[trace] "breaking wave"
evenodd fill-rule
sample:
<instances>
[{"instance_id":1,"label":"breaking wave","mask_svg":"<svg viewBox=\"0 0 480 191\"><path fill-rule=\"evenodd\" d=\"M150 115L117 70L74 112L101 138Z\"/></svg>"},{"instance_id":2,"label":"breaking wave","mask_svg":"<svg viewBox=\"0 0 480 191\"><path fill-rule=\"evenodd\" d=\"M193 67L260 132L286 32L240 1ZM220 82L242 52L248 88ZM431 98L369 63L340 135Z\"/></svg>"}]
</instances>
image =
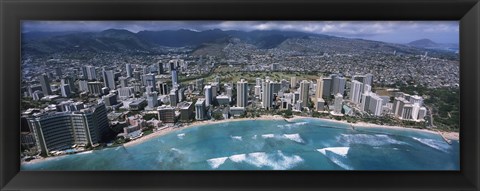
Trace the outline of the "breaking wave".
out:
<instances>
[{"instance_id":1,"label":"breaking wave","mask_svg":"<svg viewBox=\"0 0 480 191\"><path fill-rule=\"evenodd\" d=\"M214 158L207 161L212 168L217 168L221 165L228 159L233 162L240 163L244 162L251 165L261 168L262 167L269 167L275 170L284 170L292 168L300 163L304 161L301 157L297 155L287 156L279 150L275 153L268 154L264 152L257 152L245 154L238 154L227 157Z\"/></svg>"},{"instance_id":2,"label":"breaking wave","mask_svg":"<svg viewBox=\"0 0 480 191\"><path fill-rule=\"evenodd\" d=\"M353 168L345 163L345 162L341 160L345 160L347 156L348 152L350 148L348 147L328 147L330 148L317 149L317 151L321 153L329 159L334 163L344 169L348 170L352 170ZM337 155L332 155L328 153L334 153ZM342 158L337 157L337 156L341 156Z\"/></svg>"},{"instance_id":3,"label":"breaking wave","mask_svg":"<svg viewBox=\"0 0 480 191\"><path fill-rule=\"evenodd\" d=\"M185 135L185 133L180 133L182 134L177 134L177 136L179 139L183 139Z\"/></svg>"},{"instance_id":4,"label":"breaking wave","mask_svg":"<svg viewBox=\"0 0 480 191\"><path fill-rule=\"evenodd\" d=\"M298 133L296 134L283 134L283 138L284 137L287 139L300 143L304 143L304 141L300 136Z\"/></svg>"},{"instance_id":5,"label":"breaking wave","mask_svg":"<svg viewBox=\"0 0 480 191\"><path fill-rule=\"evenodd\" d=\"M341 156L346 157L346 155L347 155L350 148L351 147L331 147L327 148L319 149L316 150L325 155L326 155L326 151L329 151L336 154Z\"/></svg>"},{"instance_id":6,"label":"breaking wave","mask_svg":"<svg viewBox=\"0 0 480 191\"><path fill-rule=\"evenodd\" d=\"M240 136L230 136L230 138L232 138L234 140L242 141L242 137Z\"/></svg>"},{"instance_id":7,"label":"breaking wave","mask_svg":"<svg viewBox=\"0 0 480 191\"><path fill-rule=\"evenodd\" d=\"M292 128L302 126L308 124L308 122L296 122L294 123L282 125L277 125L277 127L282 128Z\"/></svg>"},{"instance_id":8,"label":"breaking wave","mask_svg":"<svg viewBox=\"0 0 480 191\"><path fill-rule=\"evenodd\" d=\"M274 136L274 134L265 134L261 135L263 138L273 138Z\"/></svg>"},{"instance_id":9,"label":"breaking wave","mask_svg":"<svg viewBox=\"0 0 480 191\"><path fill-rule=\"evenodd\" d=\"M440 151L447 152L450 146L446 143L443 141L436 140L432 139L428 139L422 138L413 137L413 139L419 142L432 148L436 149Z\"/></svg>"},{"instance_id":10,"label":"breaking wave","mask_svg":"<svg viewBox=\"0 0 480 191\"><path fill-rule=\"evenodd\" d=\"M216 169L225 162L228 158L229 157L219 157L221 158L216 158L208 159L207 161L210 166L214 169Z\"/></svg>"},{"instance_id":11,"label":"breaking wave","mask_svg":"<svg viewBox=\"0 0 480 191\"><path fill-rule=\"evenodd\" d=\"M407 143L400 141L398 141L394 139L387 135L379 134L380 135L359 134L342 134L339 136L337 136L337 141L342 143L346 143L347 145L354 144L366 144L372 146L379 146L391 144L407 144Z\"/></svg>"}]
</instances>

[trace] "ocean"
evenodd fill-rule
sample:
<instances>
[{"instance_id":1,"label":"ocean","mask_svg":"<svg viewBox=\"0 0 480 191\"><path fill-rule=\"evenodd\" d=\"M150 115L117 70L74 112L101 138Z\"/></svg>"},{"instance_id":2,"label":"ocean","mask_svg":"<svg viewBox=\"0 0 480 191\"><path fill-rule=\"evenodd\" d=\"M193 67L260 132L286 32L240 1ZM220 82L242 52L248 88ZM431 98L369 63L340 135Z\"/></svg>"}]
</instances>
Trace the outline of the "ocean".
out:
<instances>
[{"instance_id":1,"label":"ocean","mask_svg":"<svg viewBox=\"0 0 480 191\"><path fill-rule=\"evenodd\" d=\"M248 120L196 126L153 138L141 143L125 147L124 146L50 158L46 160L28 163L22 163L21 170L29 171L54 170L80 171L105 170L259 170L460 170L459 141L453 141L451 145L444 141L441 136L431 133L409 129L404 129L361 127L356 126L354 130L347 124L311 118L301 118L289 122L282 120Z\"/></svg>"}]
</instances>

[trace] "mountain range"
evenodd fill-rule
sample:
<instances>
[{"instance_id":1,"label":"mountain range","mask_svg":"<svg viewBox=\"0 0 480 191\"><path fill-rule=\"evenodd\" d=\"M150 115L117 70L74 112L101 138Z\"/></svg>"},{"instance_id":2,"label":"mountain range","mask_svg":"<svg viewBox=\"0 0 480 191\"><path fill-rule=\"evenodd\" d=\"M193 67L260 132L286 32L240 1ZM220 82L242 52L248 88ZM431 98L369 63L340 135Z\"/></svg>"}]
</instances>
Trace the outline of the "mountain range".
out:
<instances>
[{"instance_id":1,"label":"mountain range","mask_svg":"<svg viewBox=\"0 0 480 191\"><path fill-rule=\"evenodd\" d=\"M433 41L429 39L420 39L408 43L407 45L416 47L420 48L431 49L437 49L454 50L458 50L458 44L450 43L438 43Z\"/></svg>"},{"instance_id":2,"label":"mountain range","mask_svg":"<svg viewBox=\"0 0 480 191\"><path fill-rule=\"evenodd\" d=\"M334 51L335 52L346 53L357 50L389 53L393 52L409 54L419 54L428 50L427 48L438 45L432 41L426 40L415 41L405 45L375 41L338 37L320 34L314 34L302 32L269 30L255 31L243 31L231 30L225 31L217 29L202 31L194 31L185 29L175 30L153 31L142 31L135 33L121 29L110 29L98 32L32 32L22 33L22 54L48 54L60 52L76 52L80 51L101 52L114 52L125 51L129 52L142 51L155 53L169 47L187 47L191 48L192 52L199 54L212 54L212 51L221 51L226 45L233 46L232 49L248 47L248 49L265 50L277 49L289 52L295 51L306 53L313 53ZM448 55L448 57L455 57L455 55Z\"/></svg>"}]
</instances>

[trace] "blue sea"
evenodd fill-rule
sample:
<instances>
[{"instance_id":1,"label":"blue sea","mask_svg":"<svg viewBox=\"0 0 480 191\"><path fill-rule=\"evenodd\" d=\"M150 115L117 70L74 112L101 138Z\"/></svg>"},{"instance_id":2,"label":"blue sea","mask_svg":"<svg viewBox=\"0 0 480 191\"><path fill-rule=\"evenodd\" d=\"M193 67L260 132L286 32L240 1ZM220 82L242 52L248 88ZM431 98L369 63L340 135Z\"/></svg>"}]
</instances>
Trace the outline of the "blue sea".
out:
<instances>
[{"instance_id":1,"label":"blue sea","mask_svg":"<svg viewBox=\"0 0 480 191\"><path fill-rule=\"evenodd\" d=\"M446 143L439 135L410 129L403 129L360 127L353 129L346 124L311 118L302 118L289 122L282 120L252 120L229 122L198 126L177 131L145 141L145 142L125 147L123 146L64 156L50 158L46 160L21 164L21 170L194 170L459 170L459 141L454 141L450 144Z\"/></svg>"}]
</instances>

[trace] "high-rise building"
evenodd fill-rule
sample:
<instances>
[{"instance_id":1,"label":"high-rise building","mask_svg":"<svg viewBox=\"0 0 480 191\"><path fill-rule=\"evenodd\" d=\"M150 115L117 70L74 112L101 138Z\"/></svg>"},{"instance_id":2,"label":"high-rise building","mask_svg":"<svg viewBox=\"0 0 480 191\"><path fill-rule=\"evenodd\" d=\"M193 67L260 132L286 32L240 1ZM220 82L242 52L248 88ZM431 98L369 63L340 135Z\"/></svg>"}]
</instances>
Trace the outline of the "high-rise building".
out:
<instances>
[{"instance_id":1,"label":"high-rise building","mask_svg":"<svg viewBox=\"0 0 480 191\"><path fill-rule=\"evenodd\" d=\"M142 71L143 75L149 74L150 72L150 68L147 66L143 66Z\"/></svg>"},{"instance_id":2,"label":"high-rise building","mask_svg":"<svg viewBox=\"0 0 480 191\"><path fill-rule=\"evenodd\" d=\"M142 80L141 77L142 79L142 75L140 71L135 70L134 72L133 70L133 78L137 79L138 80Z\"/></svg>"},{"instance_id":3,"label":"high-rise building","mask_svg":"<svg viewBox=\"0 0 480 191\"><path fill-rule=\"evenodd\" d=\"M37 91L38 89L38 91L42 91L42 85L32 85L28 87L28 94L33 97L33 92Z\"/></svg>"},{"instance_id":4,"label":"high-rise building","mask_svg":"<svg viewBox=\"0 0 480 191\"><path fill-rule=\"evenodd\" d=\"M412 111L412 119L416 121L418 120L419 113L420 107L419 103L412 103L413 106Z\"/></svg>"},{"instance_id":5,"label":"high-rise building","mask_svg":"<svg viewBox=\"0 0 480 191\"><path fill-rule=\"evenodd\" d=\"M88 81L84 80L80 80L79 83L79 90L82 92L87 92L89 91L88 86Z\"/></svg>"},{"instance_id":6,"label":"high-rise building","mask_svg":"<svg viewBox=\"0 0 480 191\"><path fill-rule=\"evenodd\" d=\"M329 99L332 94L332 78L323 78L323 98Z\"/></svg>"},{"instance_id":7,"label":"high-rise building","mask_svg":"<svg viewBox=\"0 0 480 191\"><path fill-rule=\"evenodd\" d=\"M181 121L190 121L194 116L193 117L194 108L194 104L193 106L192 102L180 102L178 105L179 110L180 114L179 119Z\"/></svg>"},{"instance_id":8,"label":"high-rise building","mask_svg":"<svg viewBox=\"0 0 480 191\"><path fill-rule=\"evenodd\" d=\"M407 120L411 120L413 116L412 113L413 115L413 105L409 103L403 106L402 114L401 115L401 119Z\"/></svg>"},{"instance_id":9,"label":"high-rise building","mask_svg":"<svg viewBox=\"0 0 480 191\"><path fill-rule=\"evenodd\" d=\"M402 114L404 105L409 104L409 102L402 97L396 97L394 100L392 108L392 113L393 111L394 116L398 117L402 117Z\"/></svg>"},{"instance_id":10,"label":"high-rise building","mask_svg":"<svg viewBox=\"0 0 480 191\"><path fill-rule=\"evenodd\" d=\"M34 132L38 148L44 155L50 155L52 151L56 151L69 149L76 144L88 144L92 145L101 142L108 131L109 127L106 109L104 104L100 104L80 111L70 112L49 112L27 119Z\"/></svg>"},{"instance_id":11,"label":"high-rise building","mask_svg":"<svg viewBox=\"0 0 480 191\"><path fill-rule=\"evenodd\" d=\"M361 93L361 89L363 85L364 84L356 80L354 80L351 82L350 93L350 99L353 103L358 104L360 104L361 97L362 91Z\"/></svg>"},{"instance_id":12,"label":"high-rise building","mask_svg":"<svg viewBox=\"0 0 480 191\"><path fill-rule=\"evenodd\" d=\"M156 86L156 82L155 75L153 74L148 74L144 75L144 86L151 86L153 89L153 91L156 91L155 84Z\"/></svg>"},{"instance_id":13,"label":"high-rise building","mask_svg":"<svg viewBox=\"0 0 480 191\"><path fill-rule=\"evenodd\" d=\"M269 81L270 80L267 80L263 81L263 88L262 97L262 106L267 110L268 110L272 109L273 101L273 82Z\"/></svg>"},{"instance_id":14,"label":"high-rise building","mask_svg":"<svg viewBox=\"0 0 480 191\"><path fill-rule=\"evenodd\" d=\"M37 100L35 101L39 100L44 97L44 95L42 91L37 90L33 92L32 95L33 100Z\"/></svg>"},{"instance_id":15,"label":"high-rise building","mask_svg":"<svg viewBox=\"0 0 480 191\"><path fill-rule=\"evenodd\" d=\"M195 82L196 88L198 90L203 90L204 86L204 80L205 79L201 78L199 80L198 78Z\"/></svg>"},{"instance_id":16,"label":"high-rise building","mask_svg":"<svg viewBox=\"0 0 480 191\"><path fill-rule=\"evenodd\" d=\"M229 101L232 101L233 92L232 88L233 89L231 86L227 86L226 89L226 95L230 98Z\"/></svg>"},{"instance_id":17,"label":"high-rise building","mask_svg":"<svg viewBox=\"0 0 480 191\"><path fill-rule=\"evenodd\" d=\"M373 93L370 94L369 108L369 112L376 116L380 116L382 113L382 102L383 100L377 95Z\"/></svg>"},{"instance_id":18,"label":"high-rise building","mask_svg":"<svg viewBox=\"0 0 480 191\"><path fill-rule=\"evenodd\" d=\"M176 69L175 69L171 71L172 82L172 86L177 85L178 83L178 74Z\"/></svg>"},{"instance_id":19,"label":"high-rise building","mask_svg":"<svg viewBox=\"0 0 480 191\"><path fill-rule=\"evenodd\" d=\"M339 77L337 76L332 79L333 81L332 88L332 92L334 95L338 93L342 94L342 96L345 92L346 79L343 77Z\"/></svg>"},{"instance_id":20,"label":"high-rise building","mask_svg":"<svg viewBox=\"0 0 480 191\"><path fill-rule=\"evenodd\" d=\"M316 98L315 109L317 111L324 111L325 109L325 102L323 98L319 97Z\"/></svg>"},{"instance_id":21,"label":"high-rise building","mask_svg":"<svg viewBox=\"0 0 480 191\"><path fill-rule=\"evenodd\" d=\"M334 114L341 114L341 112L343 105L343 95L339 93L338 93L333 97L335 98L334 103Z\"/></svg>"},{"instance_id":22,"label":"high-rise building","mask_svg":"<svg viewBox=\"0 0 480 191\"><path fill-rule=\"evenodd\" d=\"M255 91L255 96L259 96L260 98L261 94L261 86L260 85L256 85L255 87L254 85Z\"/></svg>"},{"instance_id":23,"label":"high-rise building","mask_svg":"<svg viewBox=\"0 0 480 191\"><path fill-rule=\"evenodd\" d=\"M158 61L156 64L157 72L157 74L163 74L164 68L163 70L163 65L162 61Z\"/></svg>"},{"instance_id":24,"label":"high-rise building","mask_svg":"<svg viewBox=\"0 0 480 191\"><path fill-rule=\"evenodd\" d=\"M237 82L237 107L246 107L248 103L248 82L243 79L241 79L241 80Z\"/></svg>"},{"instance_id":25,"label":"high-rise building","mask_svg":"<svg viewBox=\"0 0 480 191\"><path fill-rule=\"evenodd\" d=\"M315 93L316 98L322 98L323 96L323 87L324 81L323 83L323 78L321 78L317 79L316 95Z\"/></svg>"},{"instance_id":26,"label":"high-rise building","mask_svg":"<svg viewBox=\"0 0 480 191\"><path fill-rule=\"evenodd\" d=\"M116 89L115 80L115 75L113 70L104 70L102 71L104 83L104 87L108 87L111 91L112 90Z\"/></svg>"},{"instance_id":27,"label":"high-rise building","mask_svg":"<svg viewBox=\"0 0 480 191\"><path fill-rule=\"evenodd\" d=\"M281 90L281 83L276 81L274 82L273 83L273 92L275 95L279 95L278 94Z\"/></svg>"},{"instance_id":28,"label":"high-rise building","mask_svg":"<svg viewBox=\"0 0 480 191\"><path fill-rule=\"evenodd\" d=\"M82 69L82 79L87 80L88 78L88 70L87 66L84 66L80 69Z\"/></svg>"},{"instance_id":29,"label":"high-rise building","mask_svg":"<svg viewBox=\"0 0 480 191\"><path fill-rule=\"evenodd\" d=\"M165 105L161 105L163 106L159 106L157 110L158 112L158 119L164 123L175 123L176 119L175 112L175 108L171 106Z\"/></svg>"},{"instance_id":30,"label":"high-rise building","mask_svg":"<svg viewBox=\"0 0 480 191\"><path fill-rule=\"evenodd\" d=\"M172 89L170 92L169 96L170 100L170 104L172 107L176 107L179 101L178 96L178 89Z\"/></svg>"},{"instance_id":31,"label":"high-rise building","mask_svg":"<svg viewBox=\"0 0 480 191\"><path fill-rule=\"evenodd\" d=\"M147 104L148 108L154 108L158 106L158 93L155 91L148 93L147 96Z\"/></svg>"},{"instance_id":32,"label":"high-rise building","mask_svg":"<svg viewBox=\"0 0 480 191\"><path fill-rule=\"evenodd\" d=\"M195 119L198 120L205 120L206 118L206 110L205 99L203 98L199 98L196 103L195 106L195 117L196 115Z\"/></svg>"},{"instance_id":33,"label":"high-rise building","mask_svg":"<svg viewBox=\"0 0 480 191\"><path fill-rule=\"evenodd\" d=\"M76 90L74 80L72 77L68 76L67 76L62 79L61 80L61 85L68 84L70 87L70 91L72 92L76 92Z\"/></svg>"},{"instance_id":34,"label":"high-rise building","mask_svg":"<svg viewBox=\"0 0 480 191\"><path fill-rule=\"evenodd\" d=\"M124 77L119 77L120 86L123 88L128 87L128 78Z\"/></svg>"},{"instance_id":35,"label":"high-rise building","mask_svg":"<svg viewBox=\"0 0 480 191\"><path fill-rule=\"evenodd\" d=\"M423 97L417 95L413 95L412 97L411 95L409 101L413 104L417 103L418 104L421 106L423 105Z\"/></svg>"},{"instance_id":36,"label":"high-rise building","mask_svg":"<svg viewBox=\"0 0 480 191\"><path fill-rule=\"evenodd\" d=\"M211 83L212 93L213 99L215 99L215 97L216 97L219 90L219 84L215 82L213 82Z\"/></svg>"},{"instance_id":37,"label":"high-rise building","mask_svg":"<svg viewBox=\"0 0 480 191\"><path fill-rule=\"evenodd\" d=\"M118 95L120 99L126 99L133 95L134 93L134 88L132 87L122 87L124 88L119 88L118 91Z\"/></svg>"},{"instance_id":38,"label":"high-rise building","mask_svg":"<svg viewBox=\"0 0 480 191\"><path fill-rule=\"evenodd\" d=\"M43 74L39 76L39 80L41 84L42 89L42 93L45 95L52 95L52 93L48 77L46 74Z\"/></svg>"},{"instance_id":39,"label":"high-rise building","mask_svg":"<svg viewBox=\"0 0 480 191\"><path fill-rule=\"evenodd\" d=\"M64 84L62 85L61 86L61 91L62 97L70 97L71 93L70 89L70 85L68 84Z\"/></svg>"},{"instance_id":40,"label":"high-rise building","mask_svg":"<svg viewBox=\"0 0 480 191\"><path fill-rule=\"evenodd\" d=\"M159 92L161 95L165 95L169 94L170 90L169 92L168 84L166 83L161 82L157 83L158 85Z\"/></svg>"},{"instance_id":41,"label":"high-rise building","mask_svg":"<svg viewBox=\"0 0 480 191\"><path fill-rule=\"evenodd\" d=\"M117 100L117 96L114 94L109 94L102 97L102 98L106 106L113 106L118 104Z\"/></svg>"},{"instance_id":42,"label":"high-rise building","mask_svg":"<svg viewBox=\"0 0 480 191\"><path fill-rule=\"evenodd\" d=\"M367 92L371 92L371 85L365 84L363 86L363 93Z\"/></svg>"},{"instance_id":43,"label":"high-rise building","mask_svg":"<svg viewBox=\"0 0 480 191\"><path fill-rule=\"evenodd\" d=\"M297 85L297 78L295 77L291 77L291 88L295 88L297 87L296 83Z\"/></svg>"},{"instance_id":44,"label":"high-rise building","mask_svg":"<svg viewBox=\"0 0 480 191\"><path fill-rule=\"evenodd\" d=\"M426 107L420 107L419 110L418 114L418 118L417 119L421 121L423 121L425 117L427 112Z\"/></svg>"},{"instance_id":45,"label":"high-rise building","mask_svg":"<svg viewBox=\"0 0 480 191\"><path fill-rule=\"evenodd\" d=\"M309 102L309 90L310 82L303 80L300 84L300 99L302 102L301 108L306 107L307 107Z\"/></svg>"},{"instance_id":46,"label":"high-rise building","mask_svg":"<svg viewBox=\"0 0 480 191\"><path fill-rule=\"evenodd\" d=\"M205 103L206 107L210 107L208 106L212 105L213 98L212 89L210 85L208 85L204 87Z\"/></svg>"},{"instance_id":47,"label":"high-rise building","mask_svg":"<svg viewBox=\"0 0 480 191\"><path fill-rule=\"evenodd\" d=\"M92 94L99 95L103 94L102 93L102 83L97 81L95 82L88 82L87 84L88 88L88 92Z\"/></svg>"},{"instance_id":48,"label":"high-rise building","mask_svg":"<svg viewBox=\"0 0 480 191\"><path fill-rule=\"evenodd\" d=\"M262 84L262 79L260 78L256 78L256 84L254 85L259 86L263 85Z\"/></svg>"},{"instance_id":49,"label":"high-rise building","mask_svg":"<svg viewBox=\"0 0 480 191\"><path fill-rule=\"evenodd\" d=\"M132 76L133 78L133 70L131 64L126 64L126 67L127 77L131 78Z\"/></svg>"},{"instance_id":50,"label":"high-rise building","mask_svg":"<svg viewBox=\"0 0 480 191\"><path fill-rule=\"evenodd\" d=\"M93 66L86 66L87 74L87 79L90 80L97 80L96 68Z\"/></svg>"}]
</instances>

